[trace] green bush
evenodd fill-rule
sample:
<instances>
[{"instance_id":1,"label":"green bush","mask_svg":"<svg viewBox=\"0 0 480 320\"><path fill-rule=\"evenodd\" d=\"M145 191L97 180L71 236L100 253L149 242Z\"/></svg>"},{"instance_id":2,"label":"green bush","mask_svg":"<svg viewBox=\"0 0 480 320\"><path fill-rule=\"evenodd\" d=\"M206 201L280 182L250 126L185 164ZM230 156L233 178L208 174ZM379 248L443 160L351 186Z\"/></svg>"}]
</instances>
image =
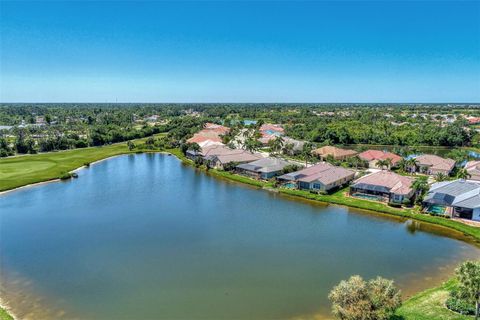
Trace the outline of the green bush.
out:
<instances>
[{"instance_id":1,"label":"green bush","mask_svg":"<svg viewBox=\"0 0 480 320\"><path fill-rule=\"evenodd\" d=\"M455 312L459 313L463 315L474 315L475 313L475 305L469 303L457 297L455 296L457 295L451 294L453 295L447 299L446 304L447 308Z\"/></svg>"},{"instance_id":2,"label":"green bush","mask_svg":"<svg viewBox=\"0 0 480 320\"><path fill-rule=\"evenodd\" d=\"M72 174L69 172L62 172L59 177L59 179L63 180L67 180L72 178Z\"/></svg>"}]
</instances>

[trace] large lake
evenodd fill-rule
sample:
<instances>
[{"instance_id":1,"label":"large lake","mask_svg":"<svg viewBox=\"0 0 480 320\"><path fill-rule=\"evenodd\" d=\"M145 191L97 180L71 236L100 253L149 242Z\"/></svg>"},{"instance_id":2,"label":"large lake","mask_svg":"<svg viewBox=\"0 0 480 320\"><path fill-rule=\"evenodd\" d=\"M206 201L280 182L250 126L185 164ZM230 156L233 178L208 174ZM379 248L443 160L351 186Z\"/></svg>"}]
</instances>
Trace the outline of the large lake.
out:
<instances>
[{"instance_id":1,"label":"large lake","mask_svg":"<svg viewBox=\"0 0 480 320\"><path fill-rule=\"evenodd\" d=\"M418 223L399 220L338 206L327 206L294 200L274 193L216 179L183 165L174 157L158 154L145 154L116 157L79 171L79 179L66 182L56 182L15 191L0 196L1 297L23 318L142 319L274 319L307 318L329 314L328 292L339 281L355 273L367 278L378 275L394 279L407 295L417 290L432 286L451 275L456 264L468 258L480 256L479 248L449 236L453 232Z\"/></svg>"}]
</instances>

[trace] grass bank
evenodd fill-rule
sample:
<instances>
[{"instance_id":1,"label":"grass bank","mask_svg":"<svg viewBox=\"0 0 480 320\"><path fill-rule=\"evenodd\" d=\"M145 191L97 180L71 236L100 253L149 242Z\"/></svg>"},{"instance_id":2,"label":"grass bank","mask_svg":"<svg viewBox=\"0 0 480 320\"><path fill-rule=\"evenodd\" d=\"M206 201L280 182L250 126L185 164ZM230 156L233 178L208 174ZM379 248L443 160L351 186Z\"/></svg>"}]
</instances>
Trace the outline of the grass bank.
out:
<instances>
[{"instance_id":1,"label":"grass bank","mask_svg":"<svg viewBox=\"0 0 480 320\"><path fill-rule=\"evenodd\" d=\"M454 287L456 283L454 279L451 279L438 287L426 290L417 294L406 300L398 310L392 320L408 320L412 319L419 320L471 320L475 317L461 315L450 310L445 307L445 302L449 295L449 291Z\"/></svg>"},{"instance_id":2,"label":"grass bank","mask_svg":"<svg viewBox=\"0 0 480 320\"><path fill-rule=\"evenodd\" d=\"M140 151L136 149L131 152L125 142L99 147L93 147L78 149L29 155L18 156L0 159L0 191L5 191L31 184L53 180L57 179L66 173L90 163L114 156L130 153L134 153ZM133 141L137 143L144 142L144 138Z\"/></svg>"},{"instance_id":3,"label":"grass bank","mask_svg":"<svg viewBox=\"0 0 480 320\"><path fill-rule=\"evenodd\" d=\"M0 320L13 320L14 318L4 309L0 307Z\"/></svg>"}]
</instances>

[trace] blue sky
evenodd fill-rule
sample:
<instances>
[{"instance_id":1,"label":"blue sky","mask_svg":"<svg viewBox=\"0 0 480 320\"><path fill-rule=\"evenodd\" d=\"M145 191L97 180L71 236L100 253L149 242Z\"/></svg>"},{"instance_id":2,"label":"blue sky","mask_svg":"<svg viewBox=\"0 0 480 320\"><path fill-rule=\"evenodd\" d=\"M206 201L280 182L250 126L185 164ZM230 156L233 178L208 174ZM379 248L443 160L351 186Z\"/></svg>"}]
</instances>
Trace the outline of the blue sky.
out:
<instances>
[{"instance_id":1,"label":"blue sky","mask_svg":"<svg viewBox=\"0 0 480 320\"><path fill-rule=\"evenodd\" d=\"M112 2L61 2L10 2L0 1L0 102L299 102L480 102L480 2L454 1L316 2L289 1L246 2L208 1L186 2Z\"/></svg>"}]
</instances>

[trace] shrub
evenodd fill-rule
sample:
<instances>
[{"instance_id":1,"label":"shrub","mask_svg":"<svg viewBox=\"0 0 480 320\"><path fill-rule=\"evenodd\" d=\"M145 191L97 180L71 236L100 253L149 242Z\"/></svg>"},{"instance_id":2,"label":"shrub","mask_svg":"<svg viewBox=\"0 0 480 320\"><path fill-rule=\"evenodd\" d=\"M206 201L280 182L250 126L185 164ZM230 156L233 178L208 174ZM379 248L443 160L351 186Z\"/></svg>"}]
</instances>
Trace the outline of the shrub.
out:
<instances>
[{"instance_id":1,"label":"shrub","mask_svg":"<svg viewBox=\"0 0 480 320\"><path fill-rule=\"evenodd\" d=\"M401 296L400 292L394 285L392 281L379 277L369 281L364 281L359 275L350 277L348 281L341 281L337 286L333 288L328 297L332 302L332 313L338 319L347 320L352 319L367 319L386 320L390 318L401 304Z\"/></svg>"},{"instance_id":2,"label":"shrub","mask_svg":"<svg viewBox=\"0 0 480 320\"><path fill-rule=\"evenodd\" d=\"M69 172L61 172L60 177L59 175L59 179L63 180L67 180L72 178L72 174Z\"/></svg>"},{"instance_id":3,"label":"shrub","mask_svg":"<svg viewBox=\"0 0 480 320\"><path fill-rule=\"evenodd\" d=\"M467 302L466 301L461 299L454 295L453 295L447 299L446 304L447 308L455 312L459 313L463 315L474 315L475 313L475 305Z\"/></svg>"}]
</instances>

